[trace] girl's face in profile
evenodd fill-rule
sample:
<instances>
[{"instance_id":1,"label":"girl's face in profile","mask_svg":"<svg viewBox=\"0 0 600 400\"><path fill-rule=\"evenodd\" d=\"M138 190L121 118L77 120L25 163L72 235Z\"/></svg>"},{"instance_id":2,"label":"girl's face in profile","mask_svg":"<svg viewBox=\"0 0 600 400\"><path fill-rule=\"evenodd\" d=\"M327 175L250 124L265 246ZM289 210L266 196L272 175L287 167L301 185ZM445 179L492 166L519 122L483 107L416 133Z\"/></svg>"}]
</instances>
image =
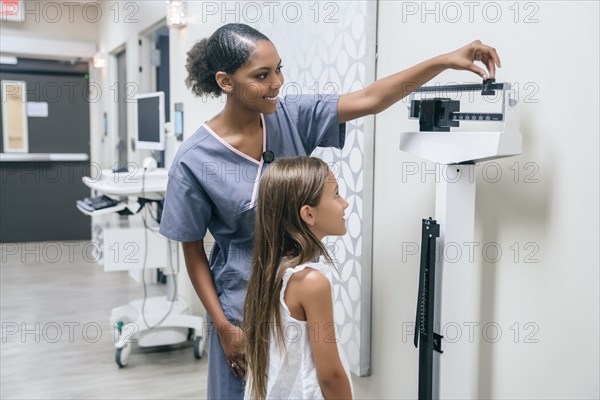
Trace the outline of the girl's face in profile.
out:
<instances>
[{"instance_id":1,"label":"girl's face in profile","mask_svg":"<svg viewBox=\"0 0 600 400\"><path fill-rule=\"evenodd\" d=\"M234 85L234 90L233 94L237 101L244 103L249 109L266 114L273 113L276 109L279 91L284 82L284 78L281 69L281 59L273 43L265 40L256 42L256 49L250 58L249 62L236 70L231 76L232 81Z\"/></svg>"},{"instance_id":2,"label":"girl's face in profile","mask_svg":"<svg viewBox=\"0 0 600 400\"><path fill-rule=\"evenodd\" d=\"M314 213L314 224L310 227L313 232L320 239L328 235L334 235L339 236L343 235L347 232L346 223L344 218L345 210L348 206L347 202L339 193L339 188L337 180L330 170L327 181L326 179L317 207L311 207Z\"/></svg>"}]
</instances>

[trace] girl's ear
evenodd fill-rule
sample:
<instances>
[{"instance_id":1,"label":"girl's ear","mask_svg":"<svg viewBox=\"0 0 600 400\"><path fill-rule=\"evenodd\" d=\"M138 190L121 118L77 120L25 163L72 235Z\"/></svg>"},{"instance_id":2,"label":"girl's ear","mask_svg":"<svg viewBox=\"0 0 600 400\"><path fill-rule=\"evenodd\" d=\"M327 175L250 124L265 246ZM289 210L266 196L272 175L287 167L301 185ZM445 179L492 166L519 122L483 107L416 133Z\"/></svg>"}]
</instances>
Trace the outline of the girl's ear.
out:
<instances>
[{"instance_id":1,"label":"girl's ear","mask_svg":"<svg viewBox=\"0 0 600 400\"><path fill-rule=\"evenodd\" d=\"M215 78L219 86L222 90L223 92L227 94L231 94L233 91L233 84L231 80L230 75L224 72L220 71L216 73Z\"/></svg>"},{"instance_id":2,"label":"girl's ear","mask_svg":"<svg viewBox=\"0 0 600 400\"><path fill-rule=\"evenodd\" d=\"M305 205L301 207L300 211L300 215L303 221L309 226L314 226L316 223L316 216L313 208L307 205Z\"/></svg>"}]
</instances>

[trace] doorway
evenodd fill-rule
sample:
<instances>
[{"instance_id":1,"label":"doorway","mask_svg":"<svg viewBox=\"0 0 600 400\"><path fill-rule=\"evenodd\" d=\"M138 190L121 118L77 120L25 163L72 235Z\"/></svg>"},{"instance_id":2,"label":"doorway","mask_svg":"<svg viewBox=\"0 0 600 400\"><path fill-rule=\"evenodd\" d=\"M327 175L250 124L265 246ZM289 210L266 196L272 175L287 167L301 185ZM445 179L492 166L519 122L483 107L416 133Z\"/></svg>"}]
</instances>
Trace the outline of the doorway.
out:
<instances>
[{"instance_id":1,"label":"doorway","mask_svg":"<svg viewBox=\"0 0 600 400\"><path fill-rule=\"evenodd\" d=\"M128 163L128 139L127 116L127 95L126 50L123 50L115 54L116 61L117 77L116 85L117 87L117 110L118 132L116 146L117 159L116 164L117 166L126 168Z\"/></svg>"},{"instance_id":2,"label":"doorway","mask_svg":"<svg viewBox=\"0 0 600 400\"><path fill-rule=\"evenodd\" d=\"M78 211L75 205L77 201L89 195L89 189L81 183L82 176L90 176L90 118L88 62L18 58L15 65L2 65L0 80L4 82L23 82L25 95L21 100L27 103L26 123L28 146L27 151L16 153L3 147L0 139L0 151L4 157L0 164L0 174L2 190L0 190L0 242L21 242L90 239L90 219ZM5 131L0 112L0 136L9 135Z\"/></svg>"}]
</instances>

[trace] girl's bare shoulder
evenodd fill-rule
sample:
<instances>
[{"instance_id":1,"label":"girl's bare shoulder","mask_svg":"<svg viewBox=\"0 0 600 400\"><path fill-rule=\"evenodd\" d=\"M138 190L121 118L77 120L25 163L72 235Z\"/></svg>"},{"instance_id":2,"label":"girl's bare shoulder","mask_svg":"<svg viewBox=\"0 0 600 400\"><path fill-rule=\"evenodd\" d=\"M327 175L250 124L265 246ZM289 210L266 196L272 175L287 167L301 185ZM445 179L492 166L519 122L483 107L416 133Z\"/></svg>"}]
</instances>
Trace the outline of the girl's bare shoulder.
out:
<instances>
[{"instance_id":1,"label":"girl's bare shoulder","mask_svg":"<svg viewBox=\"0 0 600 400\"><path fill-rule=\"evenodd\" d=\"M327 277L318 270L308 266L301 271L294 273L290 279L289 284L288 283L290 289L301 292L304 294L311 295L329 293L331 286Z\"/></svg>"}]
</instances>

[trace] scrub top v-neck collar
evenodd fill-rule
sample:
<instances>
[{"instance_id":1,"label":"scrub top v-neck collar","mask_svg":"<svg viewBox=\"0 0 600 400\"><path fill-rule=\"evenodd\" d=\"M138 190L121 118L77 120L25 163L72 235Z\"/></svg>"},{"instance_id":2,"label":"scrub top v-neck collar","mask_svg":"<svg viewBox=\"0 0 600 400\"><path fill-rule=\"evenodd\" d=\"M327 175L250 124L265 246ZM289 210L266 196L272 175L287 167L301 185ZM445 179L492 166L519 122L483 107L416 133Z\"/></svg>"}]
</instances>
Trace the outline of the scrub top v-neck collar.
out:
<instances>
[{"instance_id":1,"label":"scrub top v-neck collar","mask_svg":"<svg viewBox=\"0 0 600 400\"><path fill-rule=\"evenodd\" d=\"M206 130L216 139L220 142L227 148L234 153L258 166L257 173L253 187L251 199L251 206L255 205L258 192L259 182L261 177L262 171L264 164L264 154L266 151L267 146L266 145L267 138L266 133L266 126L263 113L260 114L261 119L263 135L262 146L263 153L259 161L241 151L237 149L233 146L228 143L211 129L206 122L203 125Z\"/></svg>"}]
</instances>

